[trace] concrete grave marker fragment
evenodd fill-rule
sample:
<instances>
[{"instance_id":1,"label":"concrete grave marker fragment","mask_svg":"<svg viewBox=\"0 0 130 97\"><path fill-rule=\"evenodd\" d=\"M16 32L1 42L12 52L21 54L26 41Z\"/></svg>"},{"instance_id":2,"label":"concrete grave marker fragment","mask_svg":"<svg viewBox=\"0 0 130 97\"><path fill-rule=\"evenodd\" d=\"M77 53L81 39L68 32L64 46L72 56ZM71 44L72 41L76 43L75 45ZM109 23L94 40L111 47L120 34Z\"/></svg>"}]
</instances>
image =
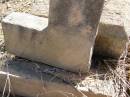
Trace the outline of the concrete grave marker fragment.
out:
<instances>
[{"instance_id":1,"label":"concrete grave marker fragment","mask_svg":"<svg viewBox=\"0 0 130 97\"><path fill-rule=\"evenodd\" d=\"M8 75L10 79L9 80L11 83L11 88L10 86L11 92L12 94L16 94L25 97L115 97L115 95L121 94L121 92L120 88L114 88L116 87L120 87L120 85L116 84L115 86L113 79L105 80L103 80L88 76L84 75L81 76L81 75L70 72L63 71L63 70L42 64L32 62L23 60L15 59L16 60L12 60L8 61L8 73L7 70L7 66L4 65L0 68L2 68L0 71L0 90L2 93L5 86L5 83L7 79L7 77ZM10 84L7 83L5 92L8 93L8 88ZM59 76L61 75L62 77Z\"/></svg>"},{"instance_id":2,"label":"concrete grave marker fragment","mask_svg":"<svg viewBox=\"0 0 130 97\"><path fill-rule=\"evenodd\" d=\"M4 19L3 20L2 24L5 38L5 41L6 47L9 52L21 57L23 57L37 61L39 61L47 64L61 68L72 71L77 72L82 71L80 72L85 73L89 70L91 63L91 58L93 51L93 47L94 45L97 32L97 28L100 18L102 11L104 0L51 0L50 3L49 20L49 24L47 23L47 19L38 17L23 13L13 13L9 15Z\"/></svg>"},{"instance_id":3,"label":"concrete grave marker fragment","mask_svg":"<svg viewBox=\"0 0 130 97\"><path fill-rule=\"evenodd\" d=\"M128 0L104 0L106 1L104 5L105 5L103 9L99 26L98 34L96 40L94 50L94 54L100 56L102 56L108 58L113 58L117 59L120 58L121 55L125 49L126 45L126 44L128 41L128 37L130 30L130 25L128 25L128 21L130 20L130 1Z\"/></svg>"}]
</instances>

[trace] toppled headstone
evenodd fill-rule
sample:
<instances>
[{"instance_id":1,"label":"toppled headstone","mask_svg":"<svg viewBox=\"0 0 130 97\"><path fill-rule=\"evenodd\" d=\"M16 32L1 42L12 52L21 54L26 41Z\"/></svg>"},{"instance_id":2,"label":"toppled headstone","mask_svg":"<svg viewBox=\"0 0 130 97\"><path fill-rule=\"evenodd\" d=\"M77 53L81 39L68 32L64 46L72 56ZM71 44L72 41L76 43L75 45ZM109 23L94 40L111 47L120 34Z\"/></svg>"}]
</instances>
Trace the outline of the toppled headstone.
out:
<instances>
[{"instance_id":1,"label":"toppled headstone","mask_svg":"<svg viewBox=\"0 0 130 97\"><path fill-rule=\"evenodd\" d=\"M54 66L72 71L77 72L81 71L80 72L84 73L88 71L90 67L91 63L91 57L93 52L93 48L95 41L97 29L97 26L99 22L104 0L72 0L51 0L50 2L50 6L49 23L47 28L47 20L44 19L46 18L41 18L23 13L13 13L8 16L4 19L3 20L2 24L5 37L5 42L7 50L11 53L15 54L15 55L38 61ZM46 26L43 25L46 24Z\"/></svg>"},{"instance_id":2,"label":"toppled headstone","mask_svg":"<svg viewBox=\"0 0 130 97\"><path fill-rule=\"evenodd\" d=\"M114 82L112 79L108 80L102 80L84 75L81 76L71 72L67 72L63 70L42 64L43 65L36 63L32 62L21 59L16 59L14 60L8 60L5 62L9 64L2 65L1 69L0 70L0 91L2 92L5 86L5 82L6 82L8 75L9 77L9 79L7 83L6 84L6 91L8 94L9 85L11 85L10 87L11 93L16 94L21 96L30 97L119 97L118 94L122 92L119 91L119 92L114 89L119 89L117 84L114 84ZM56 72L58 72L63 76L61 78ZM8 82L10 81L11 83L9 84ZM69 82L70 80L71 82L71 83Z\"/></svg>"},{"instance_id":3,"label":"toppled headstone","mask_svg":"<svg viewBox=\"0 0 130 97\"><path fill-rule=\"evenodd\" d=\"M130 19L129 13L130 9L130 5L129 0L105 0L105 4L101 18L99 26L98 34L97 36L95 45L94 50L94 54L97 55L102 56L108 58L120 58L121 54L122 54L126 47L126 43L128 42L128 34L130 30L129 31L126 29L130 28L130 26L126 25L128 21L127 17L128 18Z\"/></svg>"}]
</instances>

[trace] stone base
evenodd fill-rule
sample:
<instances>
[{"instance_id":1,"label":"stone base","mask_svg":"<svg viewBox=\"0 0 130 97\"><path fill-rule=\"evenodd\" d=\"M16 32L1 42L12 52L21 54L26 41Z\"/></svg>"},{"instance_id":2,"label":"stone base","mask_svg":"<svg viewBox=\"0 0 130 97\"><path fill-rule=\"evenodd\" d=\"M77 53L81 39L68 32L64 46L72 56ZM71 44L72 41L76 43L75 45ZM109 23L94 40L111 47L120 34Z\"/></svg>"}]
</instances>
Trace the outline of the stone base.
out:
<instances>
[{"instance_id":1,"label":"stone base","mask_svg":"<svg viewBox=\"0 0 130 97\"><path fill-rule=\"evenodd\" d=\"M68 70L75 72L80 72L85 73L89 71L91 63L91 58L93 50L90 45L92 45L91 43L91 39L84 37L83 33L76 32L71 30L72 31L66 30L69 28L59 27L61 26L50 28L48 25L48 19L35 16L28 14L22 13L18 13L14 12L6 17L7 18L3 19L2 28L3 29L5 42L6 48L8 52L24 58L26 58L40 62L41 62L54 66ZM85 34L88 38L89 36L90 35Z\"/></svg>"},{"instance_id":2,"label":"stone base","mask_svg":"<svg viewBox=\"0 0 130 97\"><path fill-rule=\"evenodd\" d=\"M10 53L16 54L18 56L30 59L48 64L52 66L54 66L65 69L70 71L77 72L87 73L89 71L91 64L91 58L93 53L93 49L97 32L97 30L104 2L104 0L80 0L82 1L76 0L50 0L49 19L49 24L47 19L23 13L13 13L4 18L2 22L2 26L5 38L5 41L6 47Z\"/></svg>"}]
</instances>

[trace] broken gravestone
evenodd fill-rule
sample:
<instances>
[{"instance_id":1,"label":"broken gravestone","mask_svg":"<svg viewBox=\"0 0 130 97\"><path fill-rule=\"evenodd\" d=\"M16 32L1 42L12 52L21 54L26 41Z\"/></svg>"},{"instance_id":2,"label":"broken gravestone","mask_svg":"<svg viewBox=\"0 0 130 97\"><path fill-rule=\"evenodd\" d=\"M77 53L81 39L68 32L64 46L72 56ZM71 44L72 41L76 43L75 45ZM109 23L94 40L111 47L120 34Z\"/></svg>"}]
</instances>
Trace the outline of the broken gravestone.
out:
<instances>
[{"instance_id":1,"label":"broken gravestone","mask_svg":"<svg viewBox=\"0 0 130 97\"><path fill-rule=\"evenodd\" d=\"M47 65L36 63L31 61L27 61L24 59L20 59L15 58L15 60L12 60L12 57L8 56L2 55L2 59L3 58L6 63L1 66L0 69L0 91L13 94L13 96L16 94L25 97L121 97L118 95L121 95L123 91L124 93L122 86L122 81L119 85L120 80L119 78L116 85L115 83L115 79L112 79L113 75L108 74L108 75L103 73L105 77L101 76L103 75L98 75L97 70L96 75L91 75L85 74L83 75L70 72L63 71L62 69L52 67ZM8 57L8 60L6 60L3 57ZM102 79L103 77L104 79L104 80ZM125 96L120 96L123 97ZM107 81L106 79L107 77Z\"/></svg>"},{"instance_id":2,"label":"broken gravestone","mask_svg":"<svg viewBox=\"0 0 130 97\"><path fill-rule=\"evenodd\" d=\"M80 71L84 73L88 71L90 67L91 63L91 57L93 52L93 48L95 41L98 23L99 23L101 12L102 14L102 9L104 2L104 0L51 0L50 3L49 24L46 18L42 18L23 13L13 13L9 15L4 19L3 20L2 25L4 33L6 47L9 52L21 57L23 57L48 64L54 66L72 71L76 72Z\"/></svg>"},{"instance_id":3,"label":"broken gravestone","mask_svg":"<svg viewBox=\"0 0 130 97\"><path fill-rule=\"evenodd\" d=\"M122 54L126 47L126 43L128 42L128 32L130 32L130 30L127 30L130 26L126 25L129 17L130 17L129 13L130 11L130 4L129 0L105 0L105 4L101 18L99 26L98 34L97 36L95 45L94 50L94 54L97 56L102 56L108 58L113 58L117 59L120 58L121 54Z\"/></svg>"}]
</instances>

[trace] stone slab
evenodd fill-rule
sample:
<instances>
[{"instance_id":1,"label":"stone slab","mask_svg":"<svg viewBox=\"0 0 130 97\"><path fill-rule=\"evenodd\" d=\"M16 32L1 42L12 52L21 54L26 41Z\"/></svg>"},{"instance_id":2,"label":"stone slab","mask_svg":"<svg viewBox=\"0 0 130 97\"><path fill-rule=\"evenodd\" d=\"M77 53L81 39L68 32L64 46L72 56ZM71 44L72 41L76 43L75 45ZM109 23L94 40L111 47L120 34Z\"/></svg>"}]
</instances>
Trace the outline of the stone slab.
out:
<instances>
[{"instance_id":1,"label":"stone slab","mask_svg":"<svg viewBox=\"0 0 130 97\"><path fill-rule=\"evenodd\" d=\"M87 0L55 0L51 0L50 3L50 8L49 23L47 28L45 28L44 24L47 25L47 23L45 19L34 16L22 13L13 13L8 16L4 19L3 20L2 24L5 37L5 42L7 50L11 53L15 54L19 56L38 61L51 65L61 68L69 70L75 72L80 72L85 73L89 71L91 63L91 59L96 36L97 28L100 18L104 1L105 0L91 0L93 1Z\"/></svg>"},{"instance_id":2,"label":"stone slab","mask_svg":"<svg viewBox=\"0 0 130 97\"><path fill-rule=\"evenodd\" d=\"M98 34L96 40L94 52L95 55L102 56L108 58L114 58L118 59L121 55L125 49L126 45L127 41L128 43L128 38L130 30L130 26L128 22L130 18L130 4L129 0L105 0L105 2L99 26Z\"/></svg>"},{"instance_id":3,"label":"stone slab","mask_svg":"<svg viewBox=\"0 0 130 97\"><path fill-rule=\"evenodd\" d=\"M6 60L4 65L0 66L0 91L2 92L5 85L6 80L9 75L10 85L11 93L13 93L21 96L30 97L116 97L117 95L117 93L115 92L114 81L113 83L112 79L108 80L103 80L92 77L93 75L80 75L62 70L63 69L54 68L50 66L48 66L44 64L33 62L23 59L11 58L10 59L8 55L8 60ZM6 92L8 92L8 89L9 85L7 82Z\"/></svg>"}]
</instances>

